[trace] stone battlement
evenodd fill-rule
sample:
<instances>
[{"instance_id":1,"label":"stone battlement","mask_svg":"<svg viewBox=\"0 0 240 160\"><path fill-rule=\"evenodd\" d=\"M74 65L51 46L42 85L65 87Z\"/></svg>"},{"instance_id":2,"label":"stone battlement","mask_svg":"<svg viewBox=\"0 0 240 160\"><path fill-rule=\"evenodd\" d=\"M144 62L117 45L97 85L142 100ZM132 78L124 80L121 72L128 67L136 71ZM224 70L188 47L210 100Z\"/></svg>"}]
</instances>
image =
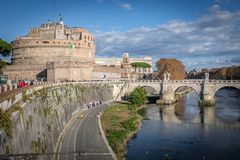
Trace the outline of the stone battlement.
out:
<instances>
[{"instance_id":1,"label":"stone battlement","mask_svg":"<svg viewBox=\"0 0 240 160\"><path fill-rule=\"evenodd\" d=\"M30 69L30 70L34 70L35 69L36 70L44 68L46 68L46 65L8 65L7 67L3 69L3 71L14 70L22 70L22 71Z\"/></svg>"},{"instance_id":2,"label":"stone battlement","mask_svg":"<svg viewBox=\"0 0 240 160\"><path fill-rule=\"evenodd\" d=\"M23 48L30 47L55 47L70 48L70 45L74 45L74 47L75 49L80 48L95 48L95 43L93 42L81 40L57 40L41 39L37 39L30 37L32 38L27 37L27 38L20 39L12 42L13 49Z\"/></svg>"}]
</instances>

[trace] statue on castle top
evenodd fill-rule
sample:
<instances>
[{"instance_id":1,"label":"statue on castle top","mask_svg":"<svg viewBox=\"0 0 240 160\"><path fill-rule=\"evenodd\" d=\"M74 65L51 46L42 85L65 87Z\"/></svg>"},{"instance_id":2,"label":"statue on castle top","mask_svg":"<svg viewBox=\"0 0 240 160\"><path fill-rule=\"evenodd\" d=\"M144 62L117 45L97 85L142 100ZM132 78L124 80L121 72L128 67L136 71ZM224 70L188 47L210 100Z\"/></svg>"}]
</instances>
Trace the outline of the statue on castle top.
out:
<instances>
[{"instance_id":1,"label":"statue on castle top","mask_svg":"<svg viewBox=\"0 0 240 160\"><path fill-rule=\"evenodd\" d=\"M64 25L63 18L61 14L59 14L60 20L60 24L63 25Z\"/></svg>"}]
</instances>

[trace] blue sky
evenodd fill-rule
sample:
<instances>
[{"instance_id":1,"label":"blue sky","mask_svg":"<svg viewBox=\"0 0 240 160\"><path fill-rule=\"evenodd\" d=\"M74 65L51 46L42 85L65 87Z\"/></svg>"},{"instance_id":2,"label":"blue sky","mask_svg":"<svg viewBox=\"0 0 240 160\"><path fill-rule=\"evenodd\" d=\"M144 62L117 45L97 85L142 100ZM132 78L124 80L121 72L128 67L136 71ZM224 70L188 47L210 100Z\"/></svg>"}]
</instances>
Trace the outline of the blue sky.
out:
<instances>
[{"instance_id":1,"label":"blue sky","mask_svg":"<svg viewBox=\"0 0 240 160\"><path fill-rule=\"evenodd\" d=\"M130 52L130 56L141 57L147 55L153 57L154 62L160 58L176 58L181 60L189 71L194 68L210 67L208 68L235 65L240 65L240 0L1 0L0 8L2 15L0 18L0 38L8 41L12 41L18 36L22 36L27 34L30 27L36 27L50 19L57 22L59 18L58 14L62 14L64 19L64 23L69 26L78 26L86 28L96 36L97 54L98 57L112 57L121 56L124 51Z\"/></svg>"}]
</instances>

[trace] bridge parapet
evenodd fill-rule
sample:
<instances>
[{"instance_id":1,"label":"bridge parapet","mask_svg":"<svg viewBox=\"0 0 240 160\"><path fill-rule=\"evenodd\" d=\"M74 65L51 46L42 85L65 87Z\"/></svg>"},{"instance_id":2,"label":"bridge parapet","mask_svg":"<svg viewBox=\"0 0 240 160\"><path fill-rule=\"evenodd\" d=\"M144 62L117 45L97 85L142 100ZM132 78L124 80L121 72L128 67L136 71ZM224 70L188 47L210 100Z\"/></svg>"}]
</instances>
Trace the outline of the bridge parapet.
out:
<instances>
[{"instance_id":1,"label":"bridge parapet","mask_svg":"<svg viewBox=\"0 0 240 160\"><path fill-rule=\"evenodd\" d=\"M136 83L143 83L141 82L148 83L161 83L164 81L160 80L132 80L129 82Z\"/></svg>"},{"instance_id":2,"label":"bridge parapet","mask_svg":"<svg viewBox=\"0 0 240 160\"><path fill-rule=\"evenodd\" d=\"M240 83L240 80L209 80L210 83Z\"/></svg>"},{"instance_id":3,"label":"bridge parapet","mask_svg":"<svg viewBox=\"0 0 240 160\"><path fill-rule=\"evenodd\" d=\"M194 80L190 79L192 80L170 80L166 82L173 83L201 83L205 81L201 79L200 80L198 79L192 79Z\"/></svg>"}]
</instances>

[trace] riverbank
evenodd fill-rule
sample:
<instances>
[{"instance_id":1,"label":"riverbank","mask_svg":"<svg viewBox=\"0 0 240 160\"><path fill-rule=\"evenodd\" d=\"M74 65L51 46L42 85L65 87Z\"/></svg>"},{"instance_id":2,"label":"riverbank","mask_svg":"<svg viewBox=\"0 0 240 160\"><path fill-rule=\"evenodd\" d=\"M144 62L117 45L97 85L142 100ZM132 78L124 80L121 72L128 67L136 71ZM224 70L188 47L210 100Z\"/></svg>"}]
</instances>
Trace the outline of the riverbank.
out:
<instances>
[{"instance_id":1,"label":"riverbank","mask_svg":"<svg viewBox=\"0 0 240 160\"><path fill-rule=\"evenodd\" d=\"M137 113L137 109L132 109L129 104L117 103L115 103L105 111L101 117L101 123L107 139L118 159L125 159L125 151L126 153L125 146L127 145L127 141L137 132L141 125L141 123L142 117Z\"/></svg>"}]
</instances>

